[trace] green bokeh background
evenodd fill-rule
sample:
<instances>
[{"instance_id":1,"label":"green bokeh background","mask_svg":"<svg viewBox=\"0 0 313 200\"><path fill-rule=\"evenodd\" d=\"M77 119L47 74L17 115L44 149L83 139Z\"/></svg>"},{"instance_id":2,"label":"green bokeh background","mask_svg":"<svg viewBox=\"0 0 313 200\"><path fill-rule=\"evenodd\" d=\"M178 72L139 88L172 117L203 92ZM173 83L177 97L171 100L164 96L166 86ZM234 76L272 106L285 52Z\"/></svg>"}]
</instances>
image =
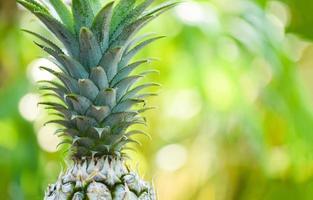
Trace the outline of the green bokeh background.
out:
<instances>
[{"instance_id":1,"label":"green bokeh background","mask_svg":"<svg viewBox=\"0 0 313 200\"><path fill-rule=\"evenodd\" d=\"M155 32L168 37L144 50L138 57L151 57L160 59L152 62L145 68L154 67L160 71L160 75L152 75L149 80L163 84L158 96L149 100L149 104L158 108L146 114L150 126L141 128L151 134L152 140L140 137L141 147L136 147L139 151L130 153L129 165L138 170L146 179L154 182L160 200L309 200L313 199L313 45L313 3L306 0L291 0L279 1L217 0L195 1L189 0L161 17L145 28L144 32ZM35 99L40 93L32 77L37 73L37 78L44 75L35 70L39 64L33 61L46 56L33 43L34 38L21 31L22 27L48 35L47 30L30 14L16 5L14 0L0 0L0 199L28 199L32 200L41 199L47 184L55 181L60 171L65 168L66 148L62 146L56 153L55 138L49 131L41 131L44 123L48 119L47 112L33 105L37 103L26 99ZM39 113L35 120L30 120L27 114L32 115L38 108Z\"/></svg>"}]
</instances>

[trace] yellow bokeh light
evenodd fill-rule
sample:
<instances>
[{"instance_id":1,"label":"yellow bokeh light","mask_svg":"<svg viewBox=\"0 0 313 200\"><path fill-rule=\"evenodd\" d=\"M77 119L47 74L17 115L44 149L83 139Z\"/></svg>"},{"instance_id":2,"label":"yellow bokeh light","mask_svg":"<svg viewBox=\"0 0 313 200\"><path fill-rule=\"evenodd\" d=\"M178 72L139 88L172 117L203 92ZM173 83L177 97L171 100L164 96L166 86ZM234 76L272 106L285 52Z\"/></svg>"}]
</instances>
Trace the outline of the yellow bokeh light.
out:
<instances>
[{"instance_id":1,"label":"yellow bokeh light","mask_svg":"<svg viewBox=\"0 0 313 200\"><path fill-rule=\"evenodd\" d=\"M34 93L30 93L28 94L27 94L23 97L21 99L19 103L19 111L22 117L28 121L35 121L40 111L39 110L38 105L39 99L39 95Z\"/></svg>"},{"instance_id":2,"label":"yellow bokeh light","mask_svg":"<svg viewBox=\"0 0 313 200\"><path fill-rule=\"evenodd\" d=\"M47 126L43 126L38 132L37 138L39 144L42 149L48 152L56 152L57 150L57 146L60 142L60 139L54 134L56 129L55 127L50 125L45 125Z\"/></svg>"},{"instance_id":3,"label":"yellow bokeh light","mask_svg":"<svg viewBox=\"0 0 313 200\"><path fill-rule=\"evenodd\" d=\"M177 144L170 144L172 145L168 145L159 150L156 157L156 162L158 167L163 170L168 171L175 171L181 168L186 163L187 159L187 151L185 147L181 145Z\"/></svg>"},{"instance_id":4,"label":"yellow bokeh light","mask_svg":"<svg viewBox=\"0 0 313 200\"><path fill-rule=\"evenodd\" d=\"M39 59L38 59L29 64L28 69L28 76L30 80L34 83L35 83L42 80L52 80L54 79L54 75L42 69L39 68L43 66L58 71L58 67L48 59L41 58Z\"/></svg>"},{"instance_id":5,"label":"yellow bokeh light","mask_svg":"<svg viewBox=\"0 0 313 200\"><path fill-rule=\"evenodd\" d=\"M234 86L228 76L224 73L216 70L217 71L210 71L207 76L206 81L206 93L210 102L212 105L212 107L216 108L219 110L227 110L231 107L235 100L235 90Z\"/></svg>"}]
</instances>

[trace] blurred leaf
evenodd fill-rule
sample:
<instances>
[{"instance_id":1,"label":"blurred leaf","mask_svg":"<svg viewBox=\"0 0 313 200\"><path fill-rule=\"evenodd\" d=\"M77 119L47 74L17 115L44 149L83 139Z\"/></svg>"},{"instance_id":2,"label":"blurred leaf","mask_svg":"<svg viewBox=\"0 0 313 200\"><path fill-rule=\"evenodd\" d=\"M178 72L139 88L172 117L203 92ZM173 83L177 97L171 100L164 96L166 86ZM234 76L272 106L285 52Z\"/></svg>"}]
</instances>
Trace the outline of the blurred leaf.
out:
<instances>
[{"instance_id":1,"label":"blurred leaf","mask_svg":"<svg viewBox=\"0 0 313 200\"><path fill-rule=\"evenodd\" d=\"M280 0L285 3L289 6L291 13L291 22L289 26L287 31L289 31L297 34L303 37L308 39L313 40L313 33L312 29L313 25L313 17L312 13L313 7L313 1L309 0Z\"/></svg>"}]
</instances>

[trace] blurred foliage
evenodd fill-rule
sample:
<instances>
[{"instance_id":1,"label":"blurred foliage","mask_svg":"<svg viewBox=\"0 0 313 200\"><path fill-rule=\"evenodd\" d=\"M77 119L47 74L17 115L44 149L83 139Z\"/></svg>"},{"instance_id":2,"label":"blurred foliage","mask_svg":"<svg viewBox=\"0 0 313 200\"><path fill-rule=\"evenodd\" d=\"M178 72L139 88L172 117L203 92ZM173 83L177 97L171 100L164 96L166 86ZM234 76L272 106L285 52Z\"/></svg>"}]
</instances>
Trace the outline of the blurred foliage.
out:
<instances>
[{"instance_id":1,"label":"blurred foliage","mask_svg":"<svg viewBox=\"0 0 313 200\"><path fill-rule=\"evenodd\" d=\"M288 28L289 31L296 33L302 36L311 40L313 39L313 34L309 27L313 26L313 17L312 15L313 3L312 1L302 0L282 0L282 2L284 2L290 7L291 15L292 16L290 25Z\"/></svg>"},{"instance_id":2,"label":"blurred foliage","mask_svg":"<svg viewBox=\"0 0 313 200\"><path fill-rule=\"evenodd\" d=\"M308 200L313 198L313 104L313 44L301 38L313 39L311 31L313 16L310 12L312 2L301 0L272 1L222 0L199 1L186 1L146 28L145 32L156 32L163 35L168 35L167 39L153 45L141 53L139 57L152 56L160 59L146 67L155 67L161 72L160 76L150 77L157 82L161 82L163 86L158 97L151 99L149 103L158 107L157 111L146 114L150 124L146 131L152 135L152 141L140 137L143 146L136 152L131 154L132 159L128 163L136 168L149 179L154 180L160 200L264 200L291 199ZM38 93L32 76L45 76L36 70L42 62L38 55L45 56L32 42L34 38L20 31L21 28L31 29L46 35L47 31L29 13L17 8L13 0L1 0L0 5L0 187L0 199L41 199L46 185L54 181L65 164L62 160L66 158L64 148L55 153L54 138L48 131L41 131L48 114L40 109L37 119L33 121L26 116L37 109L25 111L24 98Z\"/></svg>"}]
</instances>

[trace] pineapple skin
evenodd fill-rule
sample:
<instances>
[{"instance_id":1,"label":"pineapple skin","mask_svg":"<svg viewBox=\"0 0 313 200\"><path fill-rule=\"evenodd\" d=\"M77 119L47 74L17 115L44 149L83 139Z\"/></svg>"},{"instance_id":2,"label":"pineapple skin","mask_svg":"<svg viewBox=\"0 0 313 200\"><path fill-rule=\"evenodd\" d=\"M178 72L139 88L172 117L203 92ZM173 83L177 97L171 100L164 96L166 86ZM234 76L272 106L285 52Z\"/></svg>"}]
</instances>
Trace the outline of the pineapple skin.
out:
<instances>
[{"instance_id":1,"label":"pineapple skin","mask_svg":"<svg viewBox=\"0 0 313 200\"><path fill-rule=\"evenodd\" d=\"M50 200L81 200L85 199L96 200L155 200L156 196L154 190L150 184L140 179L139 175L127 167L124 160L128 143L138 143L132 137L138 134L146 134L140 130L128 130L134 124L145 124L146 119L140 114L151 108L146 107L145 98L156 94L141 92L146 88L159 86L155 83L145 83L133 86L138 80L156 71L149 70L133 75L133 71L142 65L148 63L151 59L145 59L130 63L135 55L143 48L162 36L151 37L151 35L137 36L138 31L164 11L174 6L177 3L166 3L150 10L146 10L155 0L145 0L141 1L133 0L106 1L100 0L72 0L71 7L62 0L49 0L50 7L45 6L38 0L16 0L23 6L34 14L54 35L62 44L64 48L61 48L45 37L31 31L26 31L43 41L45 45L36 43L42 50L48 53L60 70L56 71L47 67L41 67L57 77L58 81L44 81L41 89L57 99L55 102L48 101L39 103L54 111L59 118L47 123L55 123L63 127L55 132L63 139L61 143L70 144L71 158L73 162L66 171L61 173L56 183L49 186L43 199ZM51 12L49 8L53 8L55 12Z\"/></svg>"},{"instance_id":2,"label":"pineapple skin","mask_svg":"<svg viewBox=\"0 0 313 200\"><path fill-rule=\"evenodd\" d=\"M75 200L81 200L85 199L94 200L156 200L156 196L154 190L150 184L140 179L139 175L135 172L129 170L122 158L112 157L107 156L100 158L84 159L75 161L72 166L67 169L65 173L61 173L56 183L49 186L45 194L45 200L66 200L70 199Z\"/></svg>"}]
</instances>

